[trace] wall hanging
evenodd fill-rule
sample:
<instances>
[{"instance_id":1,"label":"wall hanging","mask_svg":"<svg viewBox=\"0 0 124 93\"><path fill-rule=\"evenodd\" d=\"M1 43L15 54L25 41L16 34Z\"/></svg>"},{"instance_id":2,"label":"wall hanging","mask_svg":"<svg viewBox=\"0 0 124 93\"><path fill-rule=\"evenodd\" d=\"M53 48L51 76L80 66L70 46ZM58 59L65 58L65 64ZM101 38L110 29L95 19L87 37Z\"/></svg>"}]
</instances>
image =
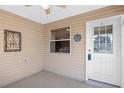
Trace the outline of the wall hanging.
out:
<instances>
[{"instance_id":1,"label":"wall hanging","mask_svg":"<svg viewBox=\"0 0 124 93\"><path fill-rule=\"evenodd\" d=\"M21 51L21 33L19 32L17 32L9 30L4 30L4 51L7 52L12 52Z\"/></svg>"},{"instance_id":2,"label":"wall hanging","mask_svg":"<svg viewBox=\"0 0 124 93\"><path fill-rule=\"evenodd\" d=\"M81 39L81 35L80 34L76 34L75 36L74 34L74 40L75 42L79 42Z\"/></svg>"}]
</instances>

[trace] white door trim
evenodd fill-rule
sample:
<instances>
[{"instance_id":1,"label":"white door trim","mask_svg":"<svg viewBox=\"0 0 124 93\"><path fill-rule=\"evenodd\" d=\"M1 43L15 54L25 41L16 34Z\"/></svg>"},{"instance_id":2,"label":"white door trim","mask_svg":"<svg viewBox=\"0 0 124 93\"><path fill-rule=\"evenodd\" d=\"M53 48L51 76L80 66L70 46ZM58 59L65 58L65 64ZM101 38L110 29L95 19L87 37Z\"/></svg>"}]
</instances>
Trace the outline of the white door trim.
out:
<instances>
[{"instance_id":1,"label":"white door trim","mask_svg":"<svg viewBox=\"0 0 124 93\"><path fill-rule=\"evenodd\" d=\"M121 33L122 37L121 35L122 39L122 50L121 63L121 87L123 87L124 89L124 40L123 42L124 38L124 15L121 15Z\"/></svg>"},{"instance_id":2,"label":"white door trim","mask_svg":"<svg viewBox=\"0 0 124 93\"><path fill-rule=\"evenodd\" d=\"M124 18L124 14L120 14L122 15L113 16L105 18L103 18L95 20L90 20L92 21L96 21L105 19L110 18L122 17L121 18L121 23L122 21L121 29L121 33L123 33L124 33ZM121 58L122 56L121 60L121 64L120 62L121 66L121 69L120 67L121 71L120 74L121 72L120 76L121 74L120 78L121 76L121 86L119 87L124 87L124 82L123 77L124 79L124 73L122 68L124 68L124 63L122 63L124 60L124 59L122 59L124 57L121 52ZM88 66L88 62L87 57L88 53L87 48L87 43L86 44L86 75L85 80L87 83L88 77L88 68L87 70ZM88 22L89 22L91 21L87 21L86 24L86 37L88 33L87 32L88 27L87 26ZM124 35L124 34L121 35L123 35L122 39L121 37L121 43L122 41L121 45L123 44L124 46L124 41L122 43L123 38L124 39L123 36L124 37ZM86 38L86 43L87 41L87 40ZM124 50L124 49L123 48L123 50Z\"/></svg>"}]
</instances>

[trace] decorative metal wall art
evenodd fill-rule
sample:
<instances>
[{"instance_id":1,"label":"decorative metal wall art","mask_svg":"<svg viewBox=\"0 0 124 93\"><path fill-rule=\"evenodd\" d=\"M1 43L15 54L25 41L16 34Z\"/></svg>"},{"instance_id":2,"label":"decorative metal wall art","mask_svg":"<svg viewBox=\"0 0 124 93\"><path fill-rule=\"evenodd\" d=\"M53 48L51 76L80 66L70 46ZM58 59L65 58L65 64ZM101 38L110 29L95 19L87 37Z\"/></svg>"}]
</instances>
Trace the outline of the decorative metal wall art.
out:
<instances>
[{"instance_id":1,"label":"decorative metal wall art","mask_svg":"<svg viewBox=\"0 0 124 93\"><path fill-rule=\"evenodd\" d=\"M74 38L75 42L79 42L81 39L81 35L80 34L76 34L75 36L74 34Z\"/></svg>"},{"instance_id":2,"label":"decorative metal wall art","mask_svg":"<svg viewBox=\"0 0 124 93\"><path fill-rule=\"evenodd\" d=\"M19 32L12 31L8 30L4 30L4 51L7 52L12 52L21 51L21 33Z\"/></svg>"}]
</instances>

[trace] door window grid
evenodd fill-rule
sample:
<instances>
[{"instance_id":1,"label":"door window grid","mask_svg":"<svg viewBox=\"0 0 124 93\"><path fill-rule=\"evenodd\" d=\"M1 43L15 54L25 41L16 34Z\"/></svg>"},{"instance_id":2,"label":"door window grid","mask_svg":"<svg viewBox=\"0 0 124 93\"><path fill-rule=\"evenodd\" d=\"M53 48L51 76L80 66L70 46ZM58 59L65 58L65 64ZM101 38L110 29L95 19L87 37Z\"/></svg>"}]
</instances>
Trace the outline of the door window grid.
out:
<instances>
[{"instance_id":1,"label":"door window grid","mask_svg":"<svg viewBox=\"0 0 124 93\"><path fill-rule=\"evenodd\" d=\"M111 25L107 25L105 26L95 27L94 30L94 53L112 53L113 51L112 46L113 48L113 39L112 32L113 28L112 30L113 26Z\"/></svg>"}]
</instances>

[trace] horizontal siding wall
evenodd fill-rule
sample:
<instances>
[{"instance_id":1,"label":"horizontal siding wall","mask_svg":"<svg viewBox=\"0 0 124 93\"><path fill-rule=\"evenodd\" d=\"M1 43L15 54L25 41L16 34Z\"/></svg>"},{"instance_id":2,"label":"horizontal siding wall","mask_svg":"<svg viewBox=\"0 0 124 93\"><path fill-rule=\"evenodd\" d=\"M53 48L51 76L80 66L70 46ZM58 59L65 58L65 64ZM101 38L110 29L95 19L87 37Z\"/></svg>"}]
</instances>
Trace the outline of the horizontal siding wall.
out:
<instances>
[{"instance_id":1,"label":"horizontal siding wall","mask_svg":"<svg viewBox=\"0 0 124 93\"><path fill-rule=\"evenodd\" d=\"M43 43L44 45L43 39L43 35L42 33L43 29L43 25L34 22L29 20L22 17L17 16L11 13L1 10L0 11L0 87L6 85L15 81L21 79L25 77L33 74L42 70L43 50ZM6 29L21 32L22 36L22 51L20 52L8 52L10 53L4 52L4 29ZM28 58L28 62L24 62L25 58Z\"/></svg>"},{"instance_id":2,"label":"horizontal siding wall","mask_svg":"<svg viewBox=\"0 0 124 93\"><path fill-rule=\"evenodd\" d=\"M86 68L85 64L86 60L85 62L86 55L85 54L86 48L85 40L86 36L85 29L85 23L88 21L103 18L117 15L122 14L124 14L124 6L111 6L104 8L82 14L75 16L67 18L57 21L49 23L44 25L45 28L44 33L44 40L45 54L44 69L55 73L63 75L69 77L79 80L85 80L85 68ZM49 34L50 30L64 27L66 26L71 26L71 54L61 54L49 53ZM73 40L74 35L78 33L81 34L82 38L80 42L78 43Z\"/></svg>"}]
</instances>

